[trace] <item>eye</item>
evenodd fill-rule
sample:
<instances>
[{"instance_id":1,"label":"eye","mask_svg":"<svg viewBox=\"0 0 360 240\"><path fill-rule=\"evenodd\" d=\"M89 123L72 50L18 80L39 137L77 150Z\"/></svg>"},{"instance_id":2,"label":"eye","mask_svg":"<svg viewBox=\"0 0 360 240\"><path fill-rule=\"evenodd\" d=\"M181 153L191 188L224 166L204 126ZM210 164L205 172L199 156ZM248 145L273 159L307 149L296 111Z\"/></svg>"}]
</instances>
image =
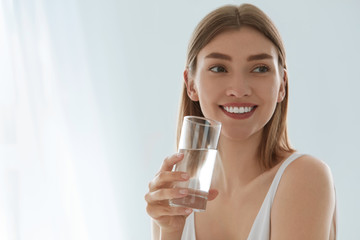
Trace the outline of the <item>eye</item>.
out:
<instances>
[{"instance_id":1,"label":"eye","mask_svg":"<svg viewBox=\"0 0 360 240\"><path fill-rule=\"evenodd\" d=\"M213 66L215 67L211 67L209 70L216 73L226 73L227 71L224 67L220 66Z\"/></svg>"},{"instance_id":2,"label":"eye","mask_svg":"<svg viewBox=\"0 0 360 240\"><path fill-rule=\"evenodd\" d=\"M268 72L270 68L264 65L260 65L262 66L259 66L255 68L254 68L252 72L259 73L264 73Z\"/></svg>"}]
</instances>

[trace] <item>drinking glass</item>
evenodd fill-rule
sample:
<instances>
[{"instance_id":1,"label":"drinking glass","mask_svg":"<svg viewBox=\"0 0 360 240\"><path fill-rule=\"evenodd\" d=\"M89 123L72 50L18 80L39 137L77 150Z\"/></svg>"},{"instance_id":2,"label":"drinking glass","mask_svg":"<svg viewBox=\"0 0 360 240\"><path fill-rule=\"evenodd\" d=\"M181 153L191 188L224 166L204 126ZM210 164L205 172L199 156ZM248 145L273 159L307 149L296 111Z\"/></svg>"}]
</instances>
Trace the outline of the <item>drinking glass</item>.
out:
<instances>
[{"instance_id":1,"label":"drinking glass","mask_svg":"<svg viewBox=\"0 0 360 240\"><path fill-rule=\"evenodd\" d=\"M180 171L187 172L190 176L189 181L175 183L173 187L180 188L188 188L189 194L182 198L171 199L169 202L171 206L179 206L192 208L195 211L205 211L207 202L207 198L211 183L212 175L217 153L217 147L221 129L221 123L207 118L192 116L186 116L183 122L178 149L179 153L183 153L184 157L182 161L175 165L173 171Z\"/></svg>"}]
</instances>

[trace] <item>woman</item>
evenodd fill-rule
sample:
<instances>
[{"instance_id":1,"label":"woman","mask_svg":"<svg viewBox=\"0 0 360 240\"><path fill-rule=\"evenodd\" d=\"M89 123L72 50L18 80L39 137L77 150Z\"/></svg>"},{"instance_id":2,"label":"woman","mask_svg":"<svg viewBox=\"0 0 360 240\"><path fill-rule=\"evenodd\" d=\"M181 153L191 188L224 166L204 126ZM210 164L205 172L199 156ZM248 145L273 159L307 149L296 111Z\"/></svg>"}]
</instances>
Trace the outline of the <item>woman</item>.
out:
<instances>
[{"instance_id":1,"label":"woman","mask_svg":"<svg viewBox=\"0 0 360 240\"><path fill-rule=\"evenodd\" d=\"M253 5L245 4L238 6L227 6L217 9L206 16L199 24L194 32L188 48L187 65L184 74L184 85L178 125L178 139L183 117L187 115L202 116L222 122L222 128L219 143L219 157L214 173L206 211L201 213L193 213L191 209L169 206L168 199L184 197L188 194L188 190L171 188L172 183L179 181L187 181L189 177L185 172L171 172L174 165L184 157L179 153L165 159L159 172L149 184L149 191L145 196L148 214L152 217L152 230L153 239L207 239L247 239L306 240L335 239L335 193L330 170L323 162L311 156L297 153L290 146L287 135L286 122L288 95L288 81L283 43L275 26L265 14Z\"/></svg>"}]
</instances>

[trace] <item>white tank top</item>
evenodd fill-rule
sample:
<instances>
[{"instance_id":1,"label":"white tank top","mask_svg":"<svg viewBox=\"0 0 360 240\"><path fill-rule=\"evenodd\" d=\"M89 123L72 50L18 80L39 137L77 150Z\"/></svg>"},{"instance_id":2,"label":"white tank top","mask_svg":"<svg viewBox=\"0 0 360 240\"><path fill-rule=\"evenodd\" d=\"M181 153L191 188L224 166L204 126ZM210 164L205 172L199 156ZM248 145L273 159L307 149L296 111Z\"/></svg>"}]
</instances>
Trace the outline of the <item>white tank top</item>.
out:
<instances>
[{"instance_id":1,"label":"white tank top","mask_svg":"<svg viewBox=\"0 0 360 240\"><path fill-rule=\"evenodd\" d=\"M289 164L296 159L303 155L298 153L294 153L284 161L278 170L275 176L267 194L257 215L255 219L248 237L247 240L270 240L270 214L272 205L277 188L284 171ZM196 240L195 228L194 221L194 212L187 217L187 219L184 228L181 240Z\"/></svg>"}]
</instances>

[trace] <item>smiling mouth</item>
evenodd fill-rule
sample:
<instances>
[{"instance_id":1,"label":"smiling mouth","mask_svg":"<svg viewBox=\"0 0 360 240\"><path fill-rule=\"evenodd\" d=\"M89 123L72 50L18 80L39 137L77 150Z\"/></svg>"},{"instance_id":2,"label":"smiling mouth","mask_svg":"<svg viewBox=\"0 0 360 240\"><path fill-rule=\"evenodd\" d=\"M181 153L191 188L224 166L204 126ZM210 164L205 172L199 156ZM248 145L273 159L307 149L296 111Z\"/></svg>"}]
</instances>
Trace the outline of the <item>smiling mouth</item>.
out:
<instances>
[{"instance_id":1,"label":"smiling mouth","mask_svg":"<svg viewBox=\"0 0 360 240\"><path fill-rule=\"evenodd\" d=\"M222 109L229 113L242 114L248 113L252 111L257 107L255 106L243 107L229 106L231 107L227 106L220 106Z\"/></svg>"}]
</instances>

